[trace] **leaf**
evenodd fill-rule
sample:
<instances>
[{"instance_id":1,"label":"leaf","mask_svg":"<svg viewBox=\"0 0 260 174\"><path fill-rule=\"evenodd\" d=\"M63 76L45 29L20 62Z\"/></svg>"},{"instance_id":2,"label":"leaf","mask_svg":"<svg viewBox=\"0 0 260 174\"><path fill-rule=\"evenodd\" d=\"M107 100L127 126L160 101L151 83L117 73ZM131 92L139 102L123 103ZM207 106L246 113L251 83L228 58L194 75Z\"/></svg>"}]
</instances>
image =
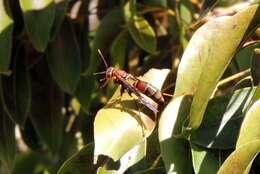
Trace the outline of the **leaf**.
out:
<instances>
[{"instance_id":1,"label":"leaf","mask_svg":"<svg viewBox=\"0 0 260 174\"><path fill-rule=\"evenodd\" d=\"M7 168L7 171L11 172L12 169L14 165L15 156L16 150L15 131L15 126L3 109L1 104L0 113L1 111L0 118L0 159L3 164L3 166Z\"/></svg>"},{"instance_id":2,"label":"leaf","mask_svg":"<svg viewBox=\"0 0 260 174\"><path fill-rule=\"evenodd\" d=\"M110 157L115 161L119 159L126 153L136 145L144 141L145 137L149 136L152 132L155 126L154 121L149 118L142 110L139 112L136 107L137 104L134 97L131 97L127 94L123 94L122 98L120 95L120 90L118 89L108 103L103 109L99 110L95 118L94 125L95 151L95 158L101 154L106 155ZM165 69L163 70L158 70L152 69L145 75L147 80L148 81L160 89L162 85L165 78L169 71Z\"/></svg>"},{"instance_id":3,"label":"leaf","mask_svg":"<svg viewBox=\"0 0 260 174\"><path fill-rule=\"evenodd\" d=\"M13 66L14 71L12 75L8 77L2 77L1 80L1 97L4 107L5 110L11 119L17 124L21 127L23 127L28 116L30 110L31 100L31 85L29 73L26 69L24 61L24 56L23 47L19 47L16 51L16 55L14 59L14 68Z\"/></svg>"},{"instance_id":4,"label":"leaf","mask_svg":"<svg viewBox=\"0 0 260 174\"><path fill-rule=\"evenodd\" d=\"M63 116L61 110L64 105L64 94L57 86L51 78L45 61L37 64L32 72L32 102L31 109L30 118L35 129L38 134L42 140L46 143L49 148L53 153L57 153L59 151L62 141L63 120Z\"/></svg>"},{"instance_id":5,"label":"leaf","mask_svg":"<svg viewBox=\"0 0 260 174\"><path fill-rule=\"evenodd\" d=\"M260 49L258 48L259 49L255 49L254 52L252 59L251 71L254 84L256 85L260 83Z\"/></svg>"},{"instance_id":6,"label":"leaf","mask_svg":"<svg viewBox=\"0 0 260 174\"><path fill-rule=\"evenodd\" d=\"M191 168L186 166L192 166L186 163L189 159L189 147L187 141L181 139L173 138L173 134L179 134L183 120L187 114L187 111L189 111L191 100L191 96L182 96L172 100L166 107L162 113L159 123L158 131L162 157L167 171L169 173L173 172L182 173L191 173ZM187 104L181 104L185 102ZM184 118L179 120L178 118Z\"/></svg>"},{"instance_id":7,"label":"leaf","mask_svg":"<svg viewBox=\"0 0 260 174\"><path fill-rule=\"evenodd\" d=\"M193 144L191 144L192 150L192 156L193 166L196 174L202 174L215 173L217 172L219 168L218 164L218 160L214 155L214 154L211 150L197 146Z\"/></svg>"},{"instance_id":8,"label":"leaf","mask_svg":"<svg viewBox=\"0 0 260 174\"><path fill-rule=\"evenodd\" d=\"M184 136L180 134L182 129L182 125L189 111L190 105L191 105L192 97L188 95L184 95L186 96L181 96L173 99L166 107L162 113L159 123L158 130L159 139L160 143L161 153L167 173L186 173L188 174L192 172L192 168L190 162L190 154L189 145L188 141L181 139L176 138L173 136Z\"/></svg>"},{"instance_id":9,"label":"leaf","mask_svg":"<svg viewBox=\"0 0 260 174\"><path fill-rule=\"evenodd\" d=\"M260 134L259 130L260 126L260 99L259 99L252 105L246 114L245 118L242 123L239 135L236 146L236 148L238 148L243 145L251 141L258 140L260 140Z\"/></svg>"},{"instance_id":10,"label":"leaf","mask_svg":"<svg viewBox=\"0 0 260 174\"><path fill-rule=\"evenodd\" d=\"M42 156L32 152L22 152L24 153L19 153L16 158L14 169L13 168L12 174L17 174L26 173L30 174L28 173L34 174L38 166L39 167L43 165L46 165L42 157Z\"/></svg>"},{"instance_id":11,"label":"leaf","mask_svg":"<svg viewBox=\"0 0 260 174\"><path fill-rule=\"evenodd\" d=\"M19 0L21 8L22 9L25 23L25 28L28 35L31 41L34 46L38 51L42 52L46 49L50 36L52 25L54 21L55 17L55 10L54 1L52 0L30 0L32 1L24 0Z\"/></svg>"},{"instance_id":12,"label":"leaf","mask_svg":"<svg viewBox=\"0 0 260 174\"><path fill-rule=\"evenodd\" d=\"M99 49L102 51L107 49L111 42L117 34L121 31L122 27L121 26L123 22L122 11L120 8L116 8L112 10L101 20L101 23L96 32L95 38L91 50L90 61L89 66L84 73L84 75L92 75L96 70L98 65L101 60L101 59L98 54L97 50Z\"/></svg>"},{"instance_id":13,"label":"leaf","mask_svg":"<svg viewBox=\"0 0 260 174\"><path fill-rule=\"evenodd\" d=\"M56 33L59 31L66 14L66 13L70 0L54 0L55 6L55 16L53 24L51 31L51 38L55 37Z\"/></svg>"},{"instance_id":14,"label":"leaf","mask_svg":"<svg viewBox=\"0 0 260 174\"><path fill-rule=\"evenodd\" d=\"M113 170L106 170L105 168L101 167L99 167L96 174L119 174L117 171Z\"/></svg>"},{"instance_id":15,"label":"leaf","mask_svg":"<svg viewBox=\"0 0 260 174\"><path fill-rule=\"evenodd\" d=\"M125 59L127 51L127 49L128 35L129 35L127 30L122 30L124 31L121 31L113 42L111 48L111 55L113 59L111 60L113 61L112 65L117 68L123 68L125 64Z\"/></svg>"},{"instance_id":16,"label":"leaf","mask_svg":"<svg viewBox=\"0 0 260 174\"><path fill-rule=\"evenodd\" d=\"M11 60L12 41L13 26L13 22L14 23L10 13L9 6L9 1L5 0L0 0L0 44L1 42L0 49L0 73L6 74L10 74L9 67Z\"/></svg>"},{"instance_id":17,"label":"leaf","mask_svg":"<svg viewBox=\"0 0 260 174\"><path fill-rule=\"evenodd\" d=\"M232 57L235 53L247 31L251 30L259 24L257 22L260 18L258 11L259 5L255 5L246 8L233 16L226 16L217 18L209 21L196 31L189 43L189 44L184 53L178 71L175 93L178 94L193 94L194 96L189 116L189 119L185 125L186 132L187 131L198 128L201 124L206 107L211 96L219 80L222 76Z\"/></svg>"},{"instance_id":18,"label":"leaf","mask_svg":"<svg viewBox=\"0 0 260 174\"><path fill-rule=\"evenodd\" d=\"M76 90L74 94L81 105L83 110L86 112L88 111L91 102L91 98L92 92L94 88L95 77L92 75L90 76L83 76L81 77L78 85Z\"/></svg>"},{"instance_id":19,"label":"leaf","mask_svg":"<svg viewBox=\"0 0 260 174\"><path fill-rule=\"evenodd\" d=\"M239 132L240 127L245 113L247 109L250 105L251 101L256 90L256 88L244 88L236 91L228 95L221 96L215 97L209 101L202 124L198 129L191 134L190 139L191 142L207 148L222 149L227 149L234 148L236 143Z\"/></svg>"},{"instance_id":20,"label":"leaf","mask_svg":"<svg viewBox=\"0 0 260 174\"><path fill-rule=\"evenodd\" d=\"M77 174L90 173L94 173L95 169L95 167L93 164L93 157L94 145L92 142L84 147L78 152L72 156L72 157L65 161L59 170L57 174Z\"/></svg>"},{"instance_id":21,"label":"leaf","mask_svg":"<svg viewBox=\"0 0 260 174\"><path fill-rule=\"evenodd\" d=\"M80 53L79 48L74 35L74 32L68 22L65 22L61 30L58 34L56 38L53 42L51 42L50 46L47 51L47 62L53 78L57 83L61 89L70 94L72 94L75 90L77 86L80 79L81 68Z\"/></svg>"},{"instance_id":22,"label":"leaf","mask_svg":"<svg viewBox=\"0 0 260 174\"><path fill-rule=\"evenodd\" d=\"M157 41L154 30L153 29L146 19L142 16L135 13L135 10L131 9L131 2L127 2L124 8L125 20L127 24L127 27L132 37L138 46L150 53L153 54L156 52Z\"/></svg>"},{"instance_id":23,"label":"leaf","mask_svg":"<svg viewBox=\"0 0 260 174\"><path fill-rule=\"evenodd\" d=\"M236 174L245 174L249 173L250 168L255 157L256 157L260 150L260 140L254 140L256 141L251 141L245 144L238 147L225 161L222 165L217 174L225 174L229 173Z\"/></svg>"},{"instance_id":24,"label":"leaf","mask_svg":"<svg viewBox=\"0 0 260 174\"><path fill-rule=\"evenodd\" d=\"M152 168L154 169L149 169L142 171L140 171L133 174L166 174L166 172L164 168Z\"/></svg>"},{"instance_id":25,"label":"leaf","mask_svg":"<svg viewBox=\"0 0 260 174\"><path fill-rule=\"evenodd\" d=\"M132 166L138 162L146 156L146 140L135 146L124 155L120 160L120 168L116 171L119 173L124 173L128 168Z\"/></svg>"}]
</instances>

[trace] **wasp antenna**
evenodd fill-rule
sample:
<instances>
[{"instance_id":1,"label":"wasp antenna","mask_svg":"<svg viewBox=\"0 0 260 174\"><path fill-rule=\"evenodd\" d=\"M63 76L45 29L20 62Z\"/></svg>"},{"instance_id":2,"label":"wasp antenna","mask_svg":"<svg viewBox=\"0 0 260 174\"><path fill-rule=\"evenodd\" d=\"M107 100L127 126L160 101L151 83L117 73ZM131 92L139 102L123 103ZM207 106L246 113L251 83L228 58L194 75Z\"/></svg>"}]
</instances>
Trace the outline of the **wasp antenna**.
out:
<instances>
[{"instance_id":1,"label":"wasp antenna","mask_svg":"<svg viewBox=\"0 0 260 174\"><path fill-rule=\"evenodd\" d=\"M93 75L104 74L106 74L106 71L102 71L104 72L99 72L93 73Z\"/></svg>"},{"instance_id":2,"label":"wasp antenna","mask_svg":"<svg viewBox=\"0 0 260 174\"><path fill-rule=\"evenodd\" d=\"M99 48L98 50L97 50L103 61L106 67L107 69L108 67L108 65L101 51L100 50Z\"/></svg>"}]
</instances>

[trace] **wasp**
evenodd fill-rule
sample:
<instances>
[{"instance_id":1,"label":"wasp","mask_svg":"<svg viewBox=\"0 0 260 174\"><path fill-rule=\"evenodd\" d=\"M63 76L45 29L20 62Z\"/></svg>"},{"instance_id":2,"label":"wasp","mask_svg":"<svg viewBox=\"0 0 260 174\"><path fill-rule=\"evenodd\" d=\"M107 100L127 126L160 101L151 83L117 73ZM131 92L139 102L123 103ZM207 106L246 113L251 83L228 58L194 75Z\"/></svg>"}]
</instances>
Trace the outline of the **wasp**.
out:
<instances>
[{"instance_id":1,"label":"wasp","mask_svg":"<svg viewBox=\"0 0 260 174\"><path fill-rule=\"evenodd\" d=\"M100 74L104 74L107 76L99 81L105 81L105 82L101 87L105 87L107 83L112 80L116 83L120 84L122 86L121 91L121 96L125 91L129 92L130 97L132 93L136 95L138 99L138 102L142 104L151 110L155 113L159 112L158 111L156 107L149 101L144 97L140 94L143 94L150 98L154 101L159 105L164 104L165 101L163 96L160 90L149 83L141 80L134 76L128 73L123 70L114 68L115 67L109 67L105 59L100 50L97 51L100 55L106 67L106 71L94 73L94 75ZM132 85L129 81L131 81L130 80L134 82Z\"/></svg>"}]
</instances>

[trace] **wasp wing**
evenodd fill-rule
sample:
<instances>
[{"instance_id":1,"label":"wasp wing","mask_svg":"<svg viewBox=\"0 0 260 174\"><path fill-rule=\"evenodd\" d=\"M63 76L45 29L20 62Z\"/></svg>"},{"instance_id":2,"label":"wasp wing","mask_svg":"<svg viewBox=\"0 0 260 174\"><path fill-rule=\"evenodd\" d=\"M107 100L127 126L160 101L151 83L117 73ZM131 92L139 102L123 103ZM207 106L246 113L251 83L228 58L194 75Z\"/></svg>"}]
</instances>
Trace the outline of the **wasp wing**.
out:
<instances>
[{"instance_id":1,"label":"wasp wing","mask_svg":"<svg viewBox=\"0 0 260 174\"><path fill-rule=\"evenodd\" d=\"M157 113L158 111L155 107L140 94L140 92L127 81L124 78L120 77L117 73L116 75L117 79L122 86L122 88L123 88L130 92L130 93L134 93L138 98L138 100L139 102L147 107L154 112Z\"/></svg>"}]
</instances>

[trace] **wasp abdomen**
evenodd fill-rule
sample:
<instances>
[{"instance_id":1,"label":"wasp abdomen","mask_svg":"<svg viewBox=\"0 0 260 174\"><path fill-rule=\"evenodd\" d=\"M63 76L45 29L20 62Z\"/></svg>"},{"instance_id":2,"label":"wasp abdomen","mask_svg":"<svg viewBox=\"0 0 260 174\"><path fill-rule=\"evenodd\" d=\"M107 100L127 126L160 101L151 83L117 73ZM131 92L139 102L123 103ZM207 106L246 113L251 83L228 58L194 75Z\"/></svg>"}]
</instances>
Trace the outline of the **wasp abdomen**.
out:
<instances>
[{"instance_id":1,"label":"wasp abdomen","mask_svg":"<svg viewBox=\"0 0 260 174\"><path fill-rule=\"evenodd\" d=\"M158 104L162 104L164 103L164 99L160 90L149 83L148 83L144 81L138 80L134 85L139 91L152 99L156 102L160 103Z\"/></svg>"}]
</instances>

